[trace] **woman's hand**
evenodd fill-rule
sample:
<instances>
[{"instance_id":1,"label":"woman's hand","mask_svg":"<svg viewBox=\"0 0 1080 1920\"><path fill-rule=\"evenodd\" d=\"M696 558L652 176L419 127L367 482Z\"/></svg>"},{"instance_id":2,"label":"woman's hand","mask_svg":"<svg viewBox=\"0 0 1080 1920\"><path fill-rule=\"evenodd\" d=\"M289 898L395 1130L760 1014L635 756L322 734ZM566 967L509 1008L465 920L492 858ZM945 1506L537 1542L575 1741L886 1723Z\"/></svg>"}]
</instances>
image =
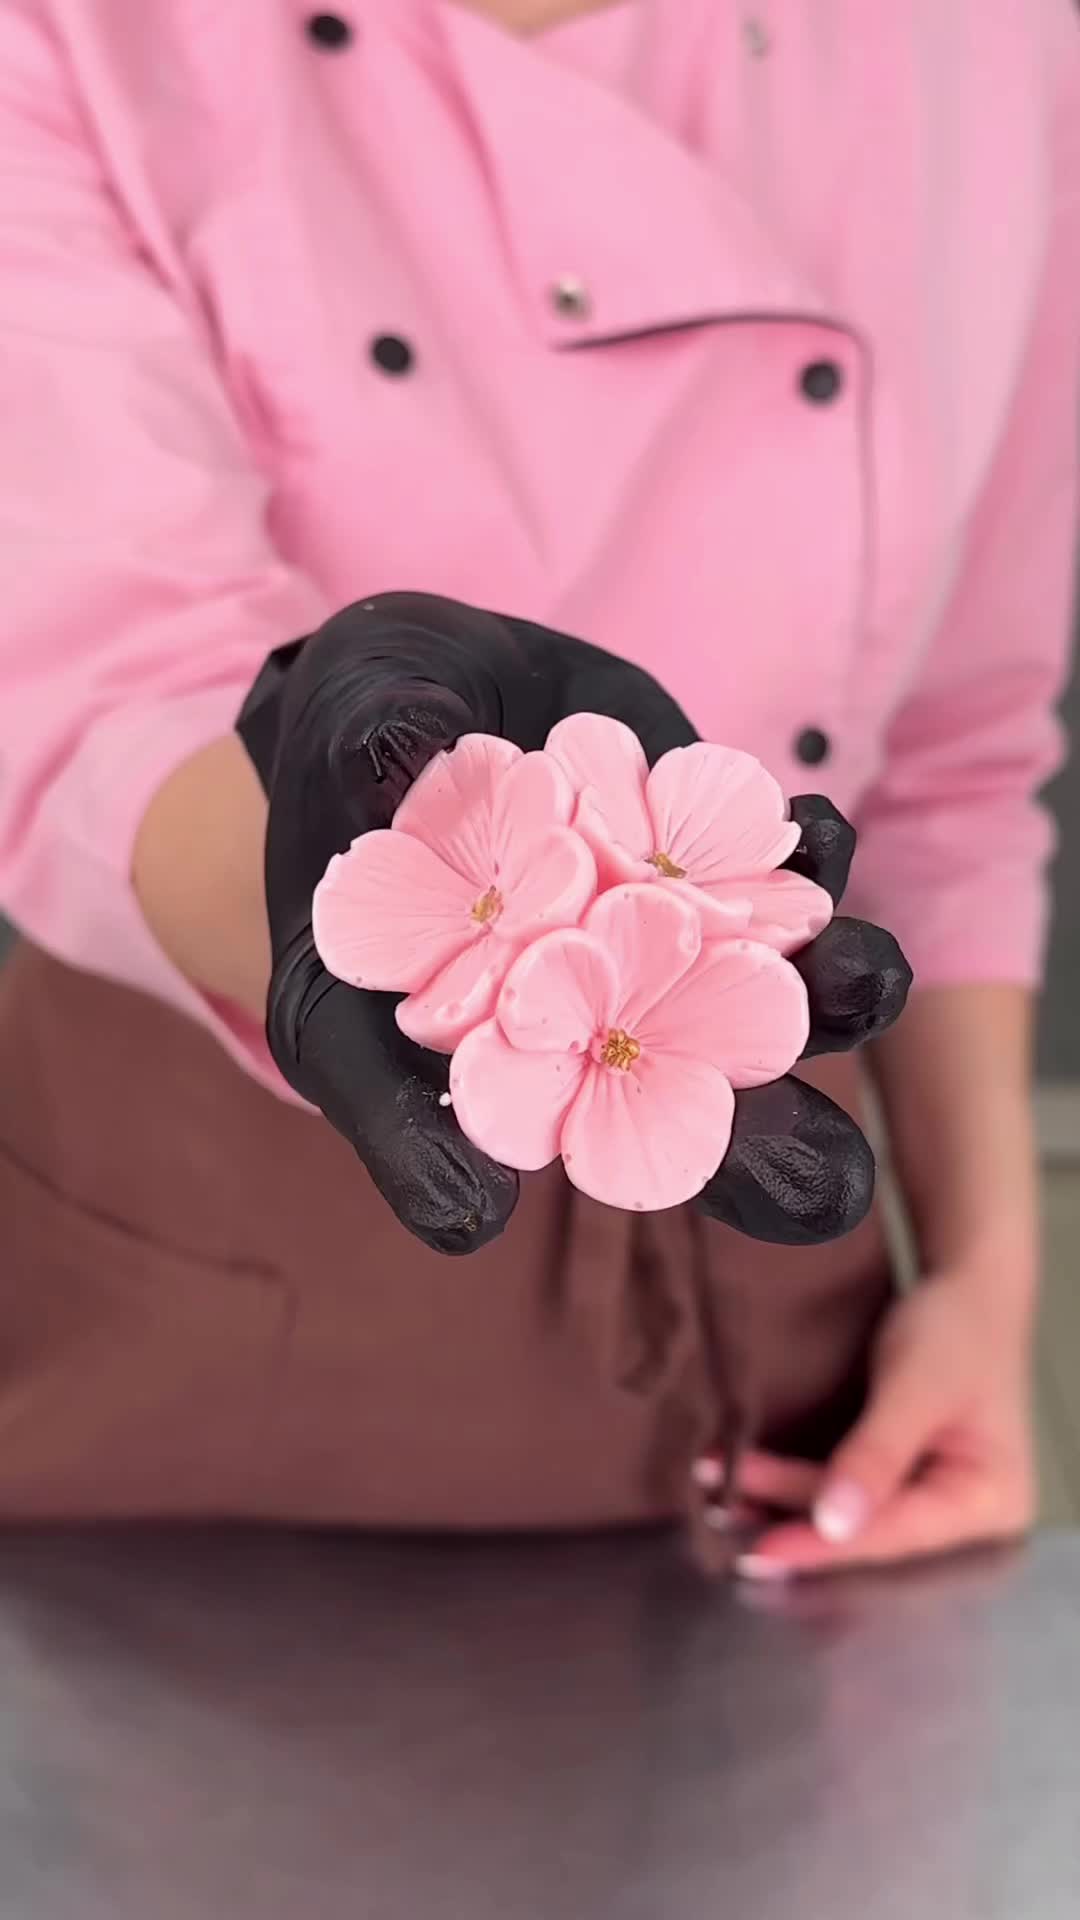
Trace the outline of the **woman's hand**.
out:
<instances>
[{"instance_id":1,"label":"woman's hand","mask_svg":"<svg viewBox=\"0 0 1080 1920\"><path fill-rule=\"evenodd\" d=\"M764 1580L914 1558L1019 1536L1031 1526L1036 1504L1030 1401L1030 1314L996 1311L988 1304L1002 1293L976 1265L931 1277L894 1307L878 1338L867 1410L824 1468L754 1451L745 1457L739 1476L739 1497L752 1505L805 1511L808 1516L770 1526L737 1565L744 1577Z\"/></svg>"},{"instance_id":2,"label":"woman's hand","mask_svg":"<svg viewBox=\"0 0 1080 1920\"><path fill-rule=\"evenodd\" d=\"M424 594L384 594L341 611L312 636L278 651L266 662L239 716L238 731L267 794L265 889L272 959L266 1017L268 1042L281 1073L351 1144L404 1226L437 1252L462 1254L483 1246L503 1230L517 1201L518 1176L481 1153L462 1133L446 1101L449 1061L408 1041L395 1022L396 995L358 991L328 974L315 947L311 919L313 893L332 855L346 849L358 834L390 826L398 804L431 757L470 731L501 735L527 750L541 747L555 721L579 709L616 713L637 731L651 758L694 737L688 720L651 677L605 653L545 629Z\"/></svg>"},{"instance_id":3,"label":"woman's hand","mask_svg":"<svg viewBox=\"0 0 1080 1920\"><path fill-rule=\"evenodd\" d=\"M464 1137L446 1101L448 1061L408 1040L396 1026L394 995L359 991L329 975L314 946L311 899L331 857L363 832L389 826L400 800L431 757L467 732L499 734L526 750L540 748L557 720L587 710L618 717L638 735L650 760L697 737L685 715L652 676L606 652L552 630L423 594L385 594L342 611L311 637L270 657L245 704L237 727L269 799L264 874L272 959L267 1015L269 1044L283 1076L349 1140L403 1225L436 1251L464 1254L500 1234L517 1203L518 1176L487 1158ZM738 1094L731 1148L698 1202L704 1211L762 1239L801 1244L830 1239L854 1226L870 1206L873 1160L856 1124L821 1094L791 1078ZM903 1006L911 974L893 939L862 922L839 918L795 959L808 988L812 1051L842 1050L885 1030ZM803 836L789 862L840 898L855 836L828 802L810 795L791 804Z\"/></svg>"}]
</instances>

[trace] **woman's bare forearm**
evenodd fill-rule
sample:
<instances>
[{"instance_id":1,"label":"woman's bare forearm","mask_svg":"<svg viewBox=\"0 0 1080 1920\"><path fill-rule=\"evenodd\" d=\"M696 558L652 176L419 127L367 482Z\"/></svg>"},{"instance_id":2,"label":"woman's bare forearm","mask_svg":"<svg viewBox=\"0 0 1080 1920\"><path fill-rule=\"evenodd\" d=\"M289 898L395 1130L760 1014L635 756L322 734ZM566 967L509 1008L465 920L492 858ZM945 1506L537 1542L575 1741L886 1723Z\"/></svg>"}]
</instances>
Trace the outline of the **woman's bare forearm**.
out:
<instances>
[{"instance_id":1,"label":"woman's bare forearm","mask_svg":"<svg viewBox=\"0 0 1080 1920\"><path fill-rule=\"evenodd\" d=\"M924 1268L929 1271L985 1272L989 1304L1027 1315L1036 1292L1038 1247L1036 1168L1031 1097L1033 997L1026 989L1009 985L977 984L916 991L902 1020L873 1049L873 1067L885 1108L898 1173L910 1208Z\"/></svg>"},{"instance_id":2,"label":"woman's bare forearm","mask_svg":"<svg viewBox=\"0 0 1080 1920\"><path fill-rule=\"evenodd\" d=\"M132 879L143 914L163 950L184 975L202 991L235 1003L260 1020L263 1016L270 961L263 886L263 854L267 802L240 739L230 735L209 744L177 768L156 792L141 823L133 854Z\"/></svg>"}]
</instances>

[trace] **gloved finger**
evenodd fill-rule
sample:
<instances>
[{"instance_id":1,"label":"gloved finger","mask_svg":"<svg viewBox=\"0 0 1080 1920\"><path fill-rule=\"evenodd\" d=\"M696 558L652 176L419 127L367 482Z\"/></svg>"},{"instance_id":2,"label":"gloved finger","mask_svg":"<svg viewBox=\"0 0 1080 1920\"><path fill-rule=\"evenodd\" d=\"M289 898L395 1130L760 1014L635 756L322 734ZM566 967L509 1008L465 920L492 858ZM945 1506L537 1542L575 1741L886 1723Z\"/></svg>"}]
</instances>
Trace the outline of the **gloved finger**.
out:
<instances>
[{"instance_id":1,"label":"gloved finger","mask_svg":"<svg viewBox=\"0 0 1080 1920\"><path fill-rule=\"evenodd\" d=\"M807 946L792 956L792 962L805 982L809 996L811 1030L803 1057L850 1050L883 1033L902 1013L912 980L912 971L893 935L867 921L838 916Z\"/></svg>"},{"instance_id":2,"label":"gloved finger","mask_svg":"<svg viewBox=\"0 0 1080 1920\"><path fill-rule=\"evenodd\" d=\"M264 855L268 919L275 953L300 950L310 935L312 897L333 855L345 852L356 837L374 828L389 827L400 800L432 755L469 729L468 711L452 696L433 688L424 706L411 701L370 710L341 726L309 753L296 750L295 740L279 761L268 816Z\"/></svg>"},{"instance_id":3,"label":"gloved finger","mask_svg":"<svg viewBox=\"0 0 1080 1920\"><path fill-rule=\"evenodd\" d=\"M284 719L287 730L325 742L346 729L355 735L409 699L425 706L431 697L446 694L468 714L470 729L515 739L520 745L543 744L551 675L515 631L515 623L479 609L427 594L389 593L350 606L329 620L301 651L288 677Z\"/></svg>"},{"instance_id":4,"label":"gloved finger","mask_svg":"<svg viewBox=\"0 0 1080 1920\"><path fill-rule=\"evenodd\" d=\"M270 728L259 717L277 701L278 734L270 786L272 796L267 851L268 896L275 947L292 939L330 858L363 831L388 826L405 792L435 753L472 731L519 737L530 725L541 744L554 697L506 621L423 595L387 595L344 610L295 653L284 680L269 663L264 672L265 700L253 696L240 720L241 733L265 763Z\"/></svg>"},{"instance_id":5,"label":"gloved finger","mask_svg":"<svg viewBox=\"0 0 1080 1920\"><path fill-rule=\"evenodd\" d=\"M817 1090L790 1076L767 1085L737 1093L732 1140L722 1164L697 1201L708 1216L758 1240L794 1246L819 1244L840 1237L855 1228L867 1214L873 1198L875 1171L873 1153L858 1126L841 1108Z\"/></svg>"},{"instance_id":6,"label":"gloved finger","mask_svg":"<svg viewBox=\"0 0 1080 1920\"><path fill-rule=\"evenodd\" d=\"M638 735L650 766L669 749L694 743L699 736L680 706L650 673L628 661L584 641L516 620L508 622L526 650L535 654L539 671L542 663L549 677L554 676L556 710L550 724L577 712L598 713L621 721Z\"/></svg>"},{"instance_id":7,"label":"gloved finger","mask_svg":"<svg viewBox=\"0 0 1080 1920\"><path fill-rule=\"evenodd\" d=\"M334 736L328 756L328 804L335 810L347 834L345 844L360 833L390 826L395 812L413 783L437 752L452 748L463 734L476 730L470 709L458 695L432 686L418 693L410 689L386 688Z\"/></svg>"},{"instance_id":8,"label":"gloved finger","mask_svg":"<svg viewBox=\"0 0 1080 1920\"><path fill-rule=\"evenodd\" d=\"M284 770L308 763L313 778L319 777L335 744L346 740L354 751L362 752L368 732L415 707L450 708L454 721L443 729L435 746L448 744L464 730L501 732L505 706L500 681L505 681L522 711L531 709L528 662L505 624L494 617L424 595L389 594L344 608L312 635L280 647L267 657L241 708L235 725L267 793Z\"/></svg>"},{"instance_id":9,"label":"gloved finger","mask_svg":"<svg viewBox=\"0 0 1080 1920\"><path fill-rule=\"evenodd\" d=\"M790 803L791 818L802 828L802 837L796 849L784 864L788 868L813 881L829 893L835 906L839 904L846 887L857 840L856 831L827 797L812 794L793 797Z\"/></svg>"},{"instance_id":10,"label":"gloved finger","mask_svg":"<svg viewBox=\"0 0 1080 1920\"><path fill-rule=\"evenodd\" d=\"M440 1103L448 1085L448 1060L407 1040L395 1023L396 995L364 993L330 977L312 951L299 966L276 970L271 987L268 1032L273 1053L292 1084L323 1113L354 1148L374 1182L403 1225L427 1246L442 1254L463 1254L479 1249L503 1232L518 1198L518 1176L487 1157L464 1138L450 1108Z\"/></svg>"}]
</instances>

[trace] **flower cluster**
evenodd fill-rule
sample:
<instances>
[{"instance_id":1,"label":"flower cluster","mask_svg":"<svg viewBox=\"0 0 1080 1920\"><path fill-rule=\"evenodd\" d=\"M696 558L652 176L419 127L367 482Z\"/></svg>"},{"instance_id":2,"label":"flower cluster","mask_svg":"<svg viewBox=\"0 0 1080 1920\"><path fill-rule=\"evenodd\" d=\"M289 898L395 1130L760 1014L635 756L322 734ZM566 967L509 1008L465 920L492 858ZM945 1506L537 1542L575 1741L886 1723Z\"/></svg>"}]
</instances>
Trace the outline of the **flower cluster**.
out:
<instances>
[{"instance_id":1,"label":"flower cluster","mask_svg":"<svg viewBox=\"0 0 1080 1920\"><path fill-rule=\"evenodd\" d=\"M328 970L356 987L403 993L396 1017L404 1034L451 1055L450 1096L459 1125L475 1144L508 1166L533 1171L561 1155L570 1181L597 1200L628 1209L670 1208L698 1194L722 1161L730 1140L735 1090L777 1079L799 1059L809 1033L806 988L786 956L820 932L833 913L829 894L783 865L800 839L777 784L751 755L704 743L674 749L651 770L632 730L601 715L578 714L556 725L542 752L525 753L501 738L470 734L433 760L410 789L388 830L367 833L331 861L312 902L315 943Z\"/></svg>"}]
</instances>

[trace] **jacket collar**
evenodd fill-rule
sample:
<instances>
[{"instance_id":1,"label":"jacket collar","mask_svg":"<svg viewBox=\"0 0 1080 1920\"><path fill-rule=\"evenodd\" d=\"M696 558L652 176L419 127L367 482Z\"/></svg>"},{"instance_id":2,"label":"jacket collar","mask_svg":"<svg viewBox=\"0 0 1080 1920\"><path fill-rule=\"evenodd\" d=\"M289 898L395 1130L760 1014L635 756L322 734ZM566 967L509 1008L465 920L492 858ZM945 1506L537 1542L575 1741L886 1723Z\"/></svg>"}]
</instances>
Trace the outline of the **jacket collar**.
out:
<instances>
[{"instance_id":1,"label":"jacket collar","mask_svg":"<svg viewBox=\"0 0 1080 1920\"><path fill-rule=\"evenodd\" d=\"M716 12L711 0L676 0L677 22L668 0L642 0L641 38L630 90L619 94L545 53L542 40L519 39L460 4L443 3L434 16L489 170L507 248L525 305L541 335L554 347L572 346L725 318L792 314L826 319L825 304L752 207L695 139L696 97ZM580 287L585 299L575 305L555 292L563 283Z\"/></svg>"}]
</instances>

